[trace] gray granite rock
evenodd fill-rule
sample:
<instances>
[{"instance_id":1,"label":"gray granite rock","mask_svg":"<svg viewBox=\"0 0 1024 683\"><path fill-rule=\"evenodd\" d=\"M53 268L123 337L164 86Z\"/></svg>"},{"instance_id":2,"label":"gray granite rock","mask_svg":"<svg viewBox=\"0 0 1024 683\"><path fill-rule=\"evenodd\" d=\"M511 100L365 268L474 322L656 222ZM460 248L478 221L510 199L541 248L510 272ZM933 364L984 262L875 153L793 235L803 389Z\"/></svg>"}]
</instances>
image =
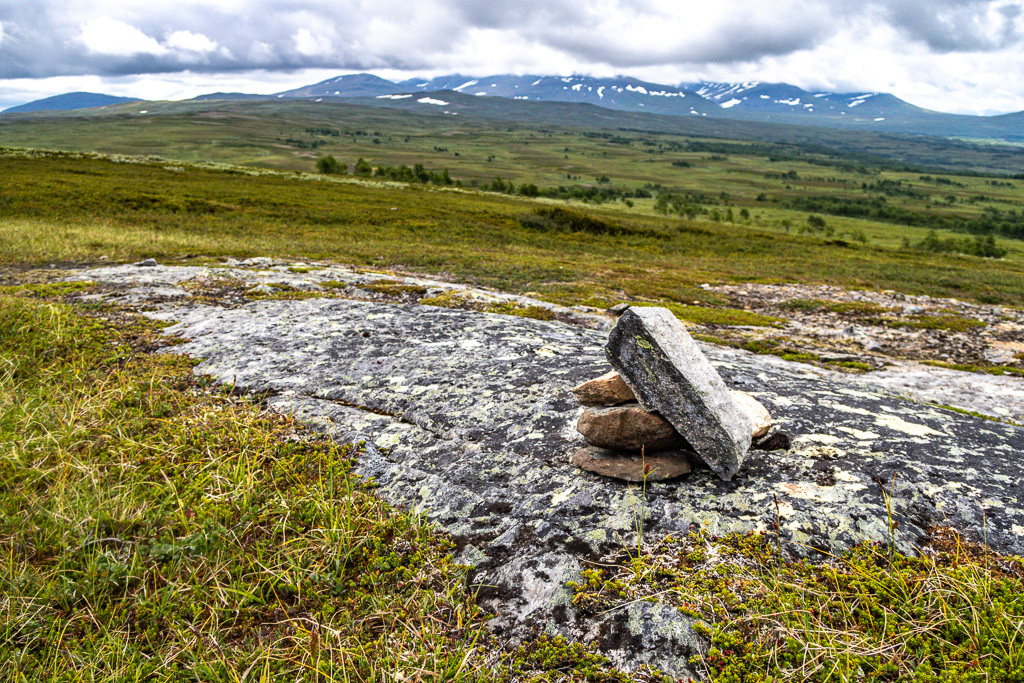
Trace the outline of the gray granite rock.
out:
<instances>
[{"instance_id":1,"label":"gray granite rock","mask_svg":"<svg viewBox=\"0 0 1024 683\"><path fill-rule=\"evenodd\" d=\"M622 376L644 408L661 414L686 440L716 474L724 480L729 480L738 472L751 441L752 421L736 402L726 385L679 321L668 309L657 307L629 308L620 318L605 347L608 360Z\"/></svg>"}]
</instances>

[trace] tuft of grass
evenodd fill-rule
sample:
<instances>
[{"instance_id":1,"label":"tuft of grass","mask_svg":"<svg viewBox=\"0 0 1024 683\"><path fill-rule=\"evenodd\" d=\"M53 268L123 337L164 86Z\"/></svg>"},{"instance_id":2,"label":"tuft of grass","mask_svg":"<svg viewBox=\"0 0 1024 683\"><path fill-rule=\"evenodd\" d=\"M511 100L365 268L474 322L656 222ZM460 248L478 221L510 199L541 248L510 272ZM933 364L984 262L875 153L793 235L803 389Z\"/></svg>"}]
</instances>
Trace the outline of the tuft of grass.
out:
<instances>
[{"instance_id":1,"label":"tuft of grass","mask_svg":"<svg viewBox=\"0 0 1024 683\"><path fill-rule=\"evenodd\" d=\"M421 285L416 285L404 283L399 281L385 279L381 279L359 286L363 289L387 295L398 295L409 294L422 296L427 292L427 288Z\"/></svg>"},{"instance_id":2,"label":"tuft of grass","mask_svg":"<svg viewBox=\"0 0 1024 683\"><path fill-rule=\"evenodd\" d=\"M556 317L553 311L544 307L533 305L524 305L514 301L499 301L493 302L482 300L470 294L456 290L451 290L434 297L422 299L419 303L426 305L477 311L532 318L542 320L552 320Z\"/></svg>"},{"instance_id":3,"label":"tuft of grass","mask_svg":"<svg viewBox=\"0 0 1024 683\"><path fill-rule=\"evenodd\" d=\"M841 315L852 316L877 315L894 311L896 309L871 302L856 301L846 302L828 301L816 299L803 299L799 298L789 300L780 304L779 309L806 312L833 312Z\"/></svg>"},{"instance_id":4,"label":"tuft of grass","mask_svg":"<svg viewBox=\"0 0 1024 683\"><path fill-rule=\"evenodd\" d=\"M591 215L578 210L561 206L542 206L518 217L519 224L525 228L545 232L559 232L588 233L594 235L623 236L642 236L667 239L668 234L649 229L624 225Z\"/></svg>"},{"instance_id":5,"label":"tuft of grass","mask_svg":"<svg viewBox=\"0 0 1024 683\"><path fill-rule=\"evenodd\" d=\"M985 365L981 366L977 365L957 364L940 361L926 360L923 363L927 365L966 372L999 376L1010 374L1020 376L1024 376L1024 368L1011 366L991 365Z\"/></svg>"},{"instance_id":6,"label":"tuft of grass","mask_svg":"<svg viewBox=\"0 0 1024 683\"><path fill-rule=\"evenodd\" d=\"M829 303L823 300L802 298L788 300L779 304L779 308L786 310L809 312L814 312L826 309Z\"/></svg>"},{"instance_id":7,"label":"tuft of grass","mask_svg":"<svg viewBox=\"0 0 1024 683\"><path fill-rule=\"evenodd\" d=\"M912 316L905 320L881 319L881 324L891 327L903 327L913 329L945 330L959 332L964 332L974 329L984 328L986 325L983 321L958 315L948 314L946 315L920 315Z\"/></svg>"},{"instance_id":8,"label":"tuft of grass","mask_svg":"<svg viewBox=\"0 0 1024 683\"><path fill-rule=\"evenodd\" d=\"M466 680L479 674L480 615L464 592L464 569L451 563L449 541L431 532L416 516L390 509L363 488L349 470L359 446L293 438L297 426L248 402L209 389L206 380L192 376L192 361L183 357L139 352L150 344L153 328L139 321L129 326L80 317L63 305L0 294L0 610L0 679L15 681L236 680L256 671L261 680L317 676L330 680L378 680L383 676Z\"/></svg>"},{"instance_id":9,"label":"tuft of grass","mask_svg":"<svg viewBox=\"0 0 1024 683\"><path fill-rule=\"evenodd\" d=\"M905 556L881 543L863 543L839 557L822 552L816 560L794 560L783 554L771 535L752 534L715 537L697 533L679 540L669 537L642 556L611 569L606 565L584 571L584 583L574 585L574 603L585 611L601 611L658 594L660 600L670 599L684 612L701 621L697 628L709 642L705 651L691 662L712 682L801 680L822 683L904 681L989 681L1001 683L1024 680L1024 565L1021 558L1003 557L966 543L948 529L933 530L933 545L918 557Z\"/></svg>"},{"instance_id":10,"label":"tuft of grass","mask_svg":"<svg viewBox=\"0 0 1024 683\"><path fill-rule=\"evenodd\" d=\"M786 321L780 318L737 309L707 307L681 304L669 302L631 302L630 306L643 307L650 307L655 306L668 308L677 318L694 324L712 326L744 326L781 327Z\"/></svg>"}]
</instances>

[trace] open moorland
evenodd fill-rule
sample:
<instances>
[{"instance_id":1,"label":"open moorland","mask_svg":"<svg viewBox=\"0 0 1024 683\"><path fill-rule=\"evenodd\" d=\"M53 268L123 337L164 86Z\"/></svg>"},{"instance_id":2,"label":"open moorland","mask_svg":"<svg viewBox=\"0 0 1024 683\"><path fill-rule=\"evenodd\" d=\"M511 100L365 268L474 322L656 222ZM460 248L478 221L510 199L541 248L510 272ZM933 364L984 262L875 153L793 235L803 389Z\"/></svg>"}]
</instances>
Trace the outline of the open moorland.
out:
<instances>
[{"instance_id":1,"label":"open moorland","mask_svg":"<svg viewBox=\"0 0 1024 683\"><path fill-rule=\"evenodd\" d=\"M404 302L409 294L386 277L416 272L568 306L604 308L623 301L667 305L707 340L829 365L778 336L785 319L837 315L834 324L967 336L1024 308L1024 189L1014 149L889 138L889 150L844 151L835 145L672 132L659 124L630 130L537 123L515 125L468 111L458 116L346 104L146 103L101 112L0 118L0 387L0 542L3 552L0 677L10 680L285 680L654 680L653 672L623 673L588 648L541 636L520 646L492 642L446 539L412 514L385 506L349 469L360 448L323 441L301 425L192 373L193 361L170 353L157 325L122 307L88 303L91 284L60 282L71 268L144 260L199 265L262 256L284 261L337 263L380 272L377 294ZM1024 607L1021 562L937 529L926 553L913 557L873 544L817 562L793 560L777 536L688 537L627 544L617 561L589 570L573 588L576 607L599 612L658 594L704 622L705 646L693 669L716 681L1015 681L1024 676ZM916 357L968 371L1015 376L1022 360L933 350ZM917 312L855 301L857 293L956 298ZM785 284L836 288L757 299L742 289ZM225 285L193 294L214 301L248 296ZM969 174L950 171L950 144L968 159ZM841 360L836 369L870 373L872 365ZM495 312L541 316L544 312L513 307Z\"/></svg>"}]
</instances>

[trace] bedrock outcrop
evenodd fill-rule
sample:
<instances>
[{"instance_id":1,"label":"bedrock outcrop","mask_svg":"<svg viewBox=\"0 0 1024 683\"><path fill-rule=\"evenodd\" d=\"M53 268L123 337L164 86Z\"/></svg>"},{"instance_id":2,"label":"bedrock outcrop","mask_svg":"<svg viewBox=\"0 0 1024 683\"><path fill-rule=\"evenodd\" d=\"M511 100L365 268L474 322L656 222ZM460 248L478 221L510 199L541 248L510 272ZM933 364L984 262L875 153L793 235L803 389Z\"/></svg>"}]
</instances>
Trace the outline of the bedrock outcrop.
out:
<instances>
[{"instance_id":1,"label":"bedrock outcrop","mask_svg":"<svg viewBox=\"0 0 1024 683\"><path fill-rule=\"evenodd\" d=\"M482 604L497 613L491 628L512 639L534 628L596 642L619 663L628 667L648 663L685 677L688 657L699 644L687 618L665 605L637 603L589 620L575 611L566 582L578 578L583 564L635 544L638 487L577 469L569 459L585 443L574 427L582 409L570 388L610 370L603 352L607 332L564 323L430 306L336 299L264 300L223 307L168 295L153 295L149 315L175 323L167 332L189 340L172 348L203 360L197 370L265 398L274 409L290 412L336 439L368 442L358 471L375 478L388 501L418 509L456 539L461 560L476 567L470 578ZM726 482L695 461L692 473L667 482L648 482L643 510L645 538L700 528L714 534L770 529L775 522L792 552L840 551L859 541L889 541L885 496L890 497L898 548L911 553L934 526L949 525L1001 552L1024 554L1024 433L1022 429L884 395L852 378L823 379L818 369L702 344L701 348L729 388L748 392L769 409L776 427L794 437L789 451L749 451L732 480ZM145 285L130 268L111 268L78 276L131 290L137 299L183 282L171 267L145 267Z\"/></svg>"}]
</instances>

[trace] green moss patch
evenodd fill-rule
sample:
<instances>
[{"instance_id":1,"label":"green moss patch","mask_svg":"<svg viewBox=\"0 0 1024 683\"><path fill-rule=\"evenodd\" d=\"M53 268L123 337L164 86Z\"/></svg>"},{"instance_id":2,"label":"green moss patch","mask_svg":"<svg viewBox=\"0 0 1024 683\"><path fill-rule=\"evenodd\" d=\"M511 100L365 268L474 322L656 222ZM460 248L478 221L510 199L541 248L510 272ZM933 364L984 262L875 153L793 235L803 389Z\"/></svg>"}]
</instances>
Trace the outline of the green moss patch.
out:
<instances>
[{"instance_id":1,"label":"green moss patch","mask_svg":"<svg viewBox=\"0 0 1024 683\"><path fill-rule=\"evenodd\" d=\"M421 285L408 284L400 281L386 279L382 279L367 283L358 286L362 289L392 296L399 295L417 295L422 296L427 292L427 288Z\"/></svg>"},{"instance_id":2,"label":"green moss patch","mask_svg":"<svg viewBox=\"0 0 1024 683\"><path fill-rule=\"evenodd\" d=\"M786 322L782 318L774 317L737 309L707 307L681 304L669 302L632 302L630 306L641 307L650 307L655 306L668 308L677 318L694 324L710 326L747 326L780 327Z\"/></svg>"},{"instance_id":3,"label":"green moss patch","mask_svg":"<svg viewBox=\"0 0 1024 683\"><path fill-rule=\"evenodd\" d=\"M779 305L779 309L803 312L830 312L850 317L854 317L887 313L897 310L891 307L884 306L873 302L857 301L843 302L814 299L798 299L786 300Z\"/></svg>"},{"instance_id":4,"label":"green moss patch","mask_svg":"<svg viewBox=\"0 0 1024 683\"><path fill-rule=\"evenodd\" d=\"M480 299L468 293L457 290L451 290L434 297L422 299L419 303L426 305L477 311L532 318L542 320L552 320L556 317L554 312L544 307L532 305L524 305L514 301L491 302Z\"/></svg>"},{"instance_id":5,"label":"green moss patch","mask_svg":"<svg viewBox=\"0 0 1024 683\"><path fill-rule=\"evenodd\" d=\"M798 680L825 683L911 681L990 681L1002 683L1024 680L1024 650L1019 646L1024 622L1024 565L1021 558L1001 557L965 543L950 530L936 530L931 551L918 557L905 556L882 544L862 544L839 556L822 554L812 560L791 560L773 535L752 534L718 537L696 534L679 540L669 537L642 555L627 557L617 568L601 567L587 570L584 583L574 585L574 602L585 611L604 610L648 597L670 602L702 623L698 629L708 640L708 650L691 661L712 683Z\"/></svg>"},{"instance_id":6,"label":"green moss patch","mask_svg":"<svg viewBox=\"0 0 1024 683\"><path fill-rule=\"evenodd\" d=\"M964 332L974 329L983 328L987 325L982 321L957 315L950 314L948 315L922 315L912 316L904 320L881 319L880 323L890 327L901 327L913 329L946 330L957 332Z\"/></svg>"},{"instance_id":7,"label":"green moss patch","mask_svg":"<svg viewBox=\"0 0 1024 683\"><path fill-rule=\"evenodd\" d=\"M999 376L1008 375L1006 374L1024 376L1024 368L1010 366L988 365L981 366L977 365L956 364L939 361L923 361L924 364L939 367L961 371L965 372L989 374Z\"/></svg>"}]
</instances>

